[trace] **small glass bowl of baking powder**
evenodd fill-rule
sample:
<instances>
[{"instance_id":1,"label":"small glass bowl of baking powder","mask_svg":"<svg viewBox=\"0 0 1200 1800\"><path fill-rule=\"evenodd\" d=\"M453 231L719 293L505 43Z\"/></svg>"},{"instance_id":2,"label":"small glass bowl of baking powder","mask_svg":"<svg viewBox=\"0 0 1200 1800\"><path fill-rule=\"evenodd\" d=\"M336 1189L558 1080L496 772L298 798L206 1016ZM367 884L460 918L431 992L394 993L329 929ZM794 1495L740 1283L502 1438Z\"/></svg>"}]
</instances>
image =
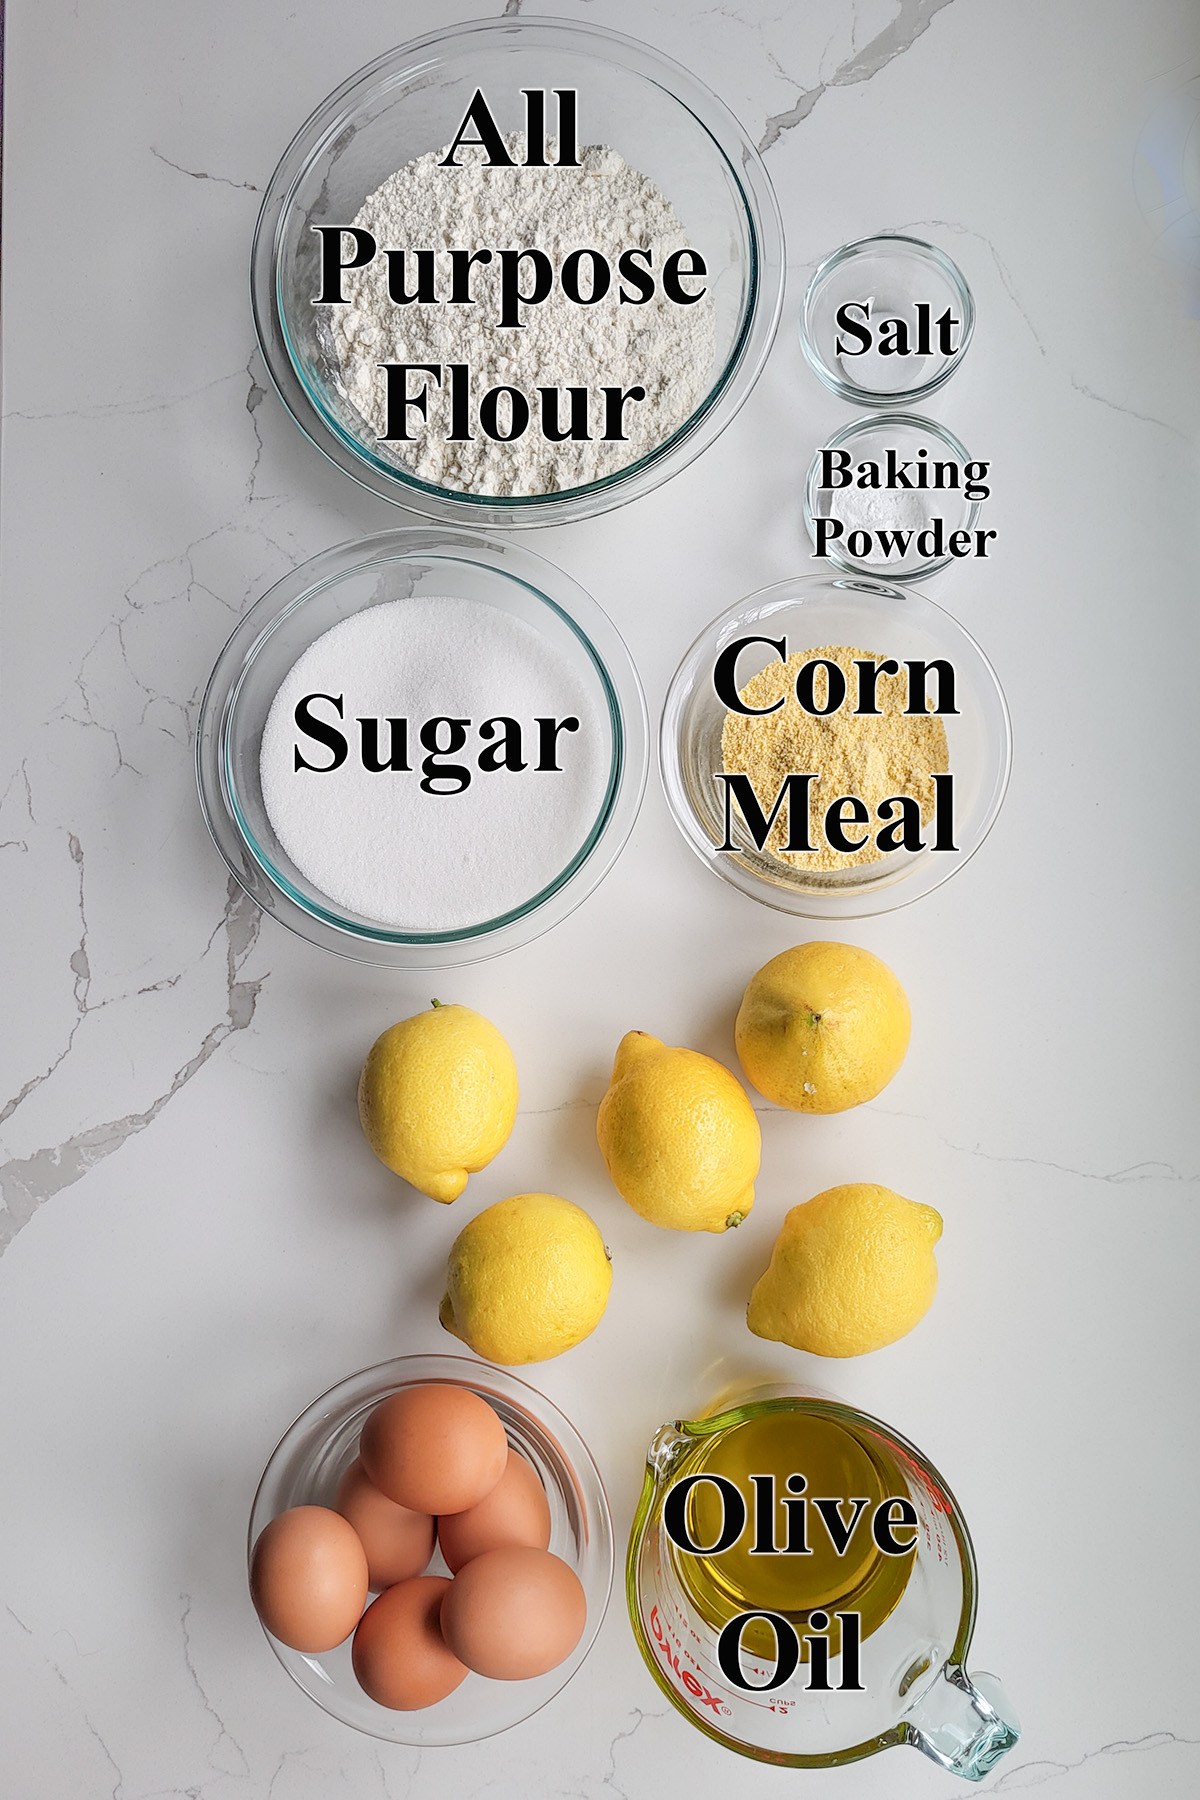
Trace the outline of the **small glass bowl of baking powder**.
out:
<instances>
[{"instance_id":1,"label":"small glass bowl of baking powder","mask_svg":"<svg viewBox=\"0 0 1200 1800\"><path fill-rule=\"evenodd\" d=\"M390 1710L370 1699L353 1676L350 1642L316 1655L289 1648L267 1633L268 1641L287 1673L325 1712L364 1733L394 1743L424 1747L471 1743L506 1730L539 1711L572 1679L590 1652L605 1615L612 1584L614 1553L611 1519L602 1479L588 1448L569 1420L544 1396L509 1371L467 1357L427 1354L406 1356L351 1375L312 1403L292 1424L270 1457L254 1500L248 1535L249 1553L272 1518L297 1505L334 1505L340 1478L357 1453L359 1436L367 1415L382 1400L408 1386L445 1383L477 1394L499 1415L510 1444L534 1467L545 1490L551 1513L550 1547L578 1576L587 1598L587 1622L581 1639L567 1660L546 1674L526 1680L493 1680L471 1673L446 1699L413 1711ZM432 1571L449 1573L436 1550Z\"/></svg>"},{"instance_id":2,"label":"small glass bowl of baking powder","mask_svg":"<svg viewBox=\"0 0 1200 1800\"><path fill-rule=\"evenodd\" d=\"M800 342L806 360L822 382L845 401L870 407L911 405L937 391L956 370L966 352L974 330L975 308L971 291L954 261L936 246L896 232L858 240L835 251L816 268L805 294L799 321Z\"/></svg>"},{"instance_id":3,"label":"small glass bowl of baking powder","mask_svg":"<svg viewBox=\"0 0 1200 1800\"><path fill-rule=\"evenodd\" d=\"M905 583L918 580L955 562L987 555L994 532L979 526L980 507L989 490L989 465L973 463L962 443L940 423L911 414L889 413L852 421L814 455L805 484L804 519L816 553L843 569Z\"/></svg>"},{"instance_id":4,"label":"small glass bowl of baking powder","mask_svg":"<svg viewBox=\"0 0 1200 1800\"><path fill-rule=\"evenodd\" d=\"M844 919L876 915L908 904L942 884L976 853L996 820L1007 787L1011 758L1010 719L999 681L983 651L957 621L919 592L863 576L798 576L753 593L714 620L689 649L672 680L664 705L659 738L660 769L668 806L687 843L708 869L765 906L802 917ZM746 742L746 729L788 720L790 710L804 731L802 757L789 756L790 744L764 730L762 760L752 766L750 789L731 771L740 759L727 756L729 720ZM931 717L886 716L891 702L882 699L882 719L866 717L861 664L878 671L878 695L886 695L891 680L921 683ZM901 838L901 811L890 794L906 791L905 762L910 749L923 755L935 733L938 747L907 791L928 780L932 809L921 799L920 845ZM800 852L806 817L817 854L776 855L766 825L780 796L779 826L798 827L795 851ZM819 826L851 794L834 823L867 860L825 856ZM813 677L800 701L795 664L769 693L746 695L751 683L792 658ZM889 746L879 727L896 726L895 762L880 781L879 756ZM838 659L848 673L842 702L831 689ZM852 735L860 706L864 712L861 756L856 757ZM728 704L735 693L754 716L735 715ZM801 718L796 708L806 701L817 716Z\"/></svg>"},{"instance_id":5,"label":"small glass bowl of baking powder","mask_svg":"<svg viewBox=\"0 0 1200 1800\"><path fill-rule=\"evenodd\" d=\"M620 853L635 821L644 789L648 739L645 702L635 667L617 630L586 592L557 568L512 541L459 531L418 527L330 548L281 579L244 616L217 660L202 704L197 737L197 778L206 823L231 873L261 908L310 942L356 961L401 968L437 968L476 961L523 945L561 920L591 893Z\"/></svg>"},{"instance_id":6,"label":"small glass bowl of baking powder","mask_svg":"<svg viewBox=\"0 0 1200 1800\"><path fill-rule=\"evenodd\" d=\"M444 29L392 51L341 84L301 127L269 182L256 230L251 267L251 292L258 339L273 382L294 420L314 444L344 472L379 496L436 520L485 527L556 523L597 515L653 490L696 458L730 422L755 386L774 338L782 305L785 264L782 225L771 183L754 143L721 101L683 67L651 48L611 31L571 21L506 17ZM578 486L537 493L472 492L422 479L400 463L350 398L326 307L312 303L320 288L320 226L349 225L366 199L399 169L453 141L476 92L482 93L501 133L524 127L527 91L545 92L548 127L555 125L553 92L574 91L579 145L607 144L665 196L705 263L713 313L711 376L689 416L632 462ZM428 377L432 404L449 406L451 351L439 386Z\"/></svg>"}]
</instances>

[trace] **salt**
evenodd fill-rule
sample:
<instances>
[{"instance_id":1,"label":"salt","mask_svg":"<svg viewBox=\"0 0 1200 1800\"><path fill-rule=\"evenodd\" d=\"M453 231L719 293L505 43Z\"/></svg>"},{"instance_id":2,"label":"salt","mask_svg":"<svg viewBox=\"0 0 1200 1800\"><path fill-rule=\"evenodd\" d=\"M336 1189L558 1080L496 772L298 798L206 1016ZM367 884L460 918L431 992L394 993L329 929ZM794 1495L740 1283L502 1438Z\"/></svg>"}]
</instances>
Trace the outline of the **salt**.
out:
<instances>
[{"instance_id":1,"label":"salt","mask_svg":"<svg viewBox=\"0 0 1200 1800\"><path fill-rule=\"evenodd\" d=\"M261 739L260 778L264 807L281 849L307 883L339 909L394 929L440 933L484 924L528 903L561 876L586 843L605 803L612 760L611 728L604 695L561 647L532 625L487 604L462 598L424 597L376 604L330 628L299 657L274 696ZM498 765L499 720L515 720L521 728L523 769ZM379 720L371 761L406 760L412 767L373 771L360 752L360 720ZM548 755L540 720L578 721L555 732ZM466 741L451 755L452 722L470 723ZM318 722L315 736L297 722L297 706L313 695L304 718ZM468 782L457 791L443 772L451 766L467 772ZM339 734L348 752L335 768L334 763ZM390 721L407 720L407 732L398 736Z\"/></svg>"},{"instance_id":2,"label":"salt","mask_svg":"<svg viewBox=\"0 0 1200 1800\"><path fill-rule=\"evenodd\" d=\"M905 357L883 352L875 338L865 351L852 337L848 344L836 353L846 381L867 393L882 394L900 393L921 386L933 371L934 358L926 352L911 350ZM878 319L886 315L903 318L909 327L911 341L916 342L918 329L913 300L901 295L881 297L872 293L863 304L868 315Z\"/></svg>"}]
</instances>

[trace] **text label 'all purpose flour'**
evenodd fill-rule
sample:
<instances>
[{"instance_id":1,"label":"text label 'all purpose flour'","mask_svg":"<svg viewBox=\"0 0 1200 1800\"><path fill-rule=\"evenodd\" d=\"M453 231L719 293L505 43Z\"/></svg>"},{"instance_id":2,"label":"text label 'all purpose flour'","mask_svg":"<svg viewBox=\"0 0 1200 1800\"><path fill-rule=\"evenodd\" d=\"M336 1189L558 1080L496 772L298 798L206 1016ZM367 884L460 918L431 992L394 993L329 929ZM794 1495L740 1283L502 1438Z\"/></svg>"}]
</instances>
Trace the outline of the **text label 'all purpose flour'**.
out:
<instances>
[{"instance_id":1,"label":"text label 'all purpose flour'","mask_svg":"<svg viewBox=\"0 0 1200 1800\"><path fill-rule=\"evenodd\" d=\"M314 304L328 308L346 396L376 434L380 450L429 483L479 494L536 495L587 485L637 461L673 435L696 412L710 389L715 351L715 317L704 257L692 245L666 197L611 147L577 144L575 92L557 89L558 137L545 137L546 93L525 89L526 129L504 136L478 90L450 145L407 163L368 197L350 225L313 226L321 240L321 277Z\"/></svg>"}]
</instances>

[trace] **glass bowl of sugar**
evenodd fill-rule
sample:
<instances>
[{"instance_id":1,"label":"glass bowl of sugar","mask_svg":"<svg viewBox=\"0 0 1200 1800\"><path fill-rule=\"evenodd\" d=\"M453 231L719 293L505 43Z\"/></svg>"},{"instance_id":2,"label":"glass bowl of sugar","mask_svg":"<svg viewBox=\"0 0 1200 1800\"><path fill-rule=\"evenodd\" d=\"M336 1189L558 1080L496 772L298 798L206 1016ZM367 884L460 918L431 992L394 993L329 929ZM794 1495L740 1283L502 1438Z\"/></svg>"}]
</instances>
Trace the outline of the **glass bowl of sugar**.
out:
<instances>
[{"instance_id":1,"label":"glass bowl of sugar","mask_svg":"<svg viewBox=\"0 0 1200 1800\"><path fill-rule=\"evenodd\" d=\"M644 44L586 23L508 16L447 28L396 49L342 83L301 127L267 186L252 250L251 293L260 347L277 390L301 430L341 470L381 497L439 521L478 526L529 526L593 516L648 492L693 461L730 422L759 378L778 325L784 286L784 233L770 181L754 143L720 101L684 68Z\"/></svg>"},{"instance_id":2,"label":"glass bowl of sugar","mask_svg":"<svg viewBox=\"0 0 1200 1800\"><path fill-rule=\"evenodd\" d=\"M918 591L864 576L796 576L750 595L713 621L688 650L669 686L660 728L660 768L668 805L687 843L711 871L760 903L801 917L846 919L880 914L908 904L942 884L976 853L996 820L1007 787L1011 758L1010 719L999 681L982 649L957 621Z\"/></svg>"},{"instance_id":3,"label":"glass bowl of sugar","mask_svg":"<svg viewBox=\"0 0 1200 1800\"><path fill-rule=\"evenodd\" d=\"M510 542L465 532L410 528L327 549L276 584L244 616L217 660L202 704L197 741L197 782L208 827L232 875L263 909L309 941L354 960L394 967L431 969L479 960L527 943L571 912L605 876L631 831L644 789L648 737L645 704L635 667L616 629L584 590L545 560Z\"/></svg>"}]
</instances>

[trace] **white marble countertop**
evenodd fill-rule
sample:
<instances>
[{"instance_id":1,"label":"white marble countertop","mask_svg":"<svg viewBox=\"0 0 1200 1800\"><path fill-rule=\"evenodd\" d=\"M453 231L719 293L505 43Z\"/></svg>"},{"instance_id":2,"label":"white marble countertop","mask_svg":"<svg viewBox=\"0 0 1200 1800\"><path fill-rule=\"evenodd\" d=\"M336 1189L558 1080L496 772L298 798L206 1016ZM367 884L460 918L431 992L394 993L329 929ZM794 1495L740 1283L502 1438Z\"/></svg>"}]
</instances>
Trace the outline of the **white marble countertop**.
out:
<instances>
[{"instance_id":1,"label":"white marble countertop","mask_svg":"<svg viewBox=\"0 0 1200 1800\"><path fill-rule=\"evenodd\" d=\"M255 0L9 0L5 145L3 529L6 947L0 1291L4 1583L0 1627L3 1800L442 1800L810 1794L876 1800L968 1791L908 1750L821 1775L789 1776L724 1754L673 1713L637 1656L618 1591L586 1669L541 1716L486 1744L419 1755L356 1736L293 1689L264 1642L245 1593L244 1530L256 1478L277 1435L309 1400L350 1370L408 1351L450 1348L434 1317L446 1246L465 1218L504 1194L551 1184L602 1218L618 1268L608 1318L581 1348L527 1372L576 1422L602 1466L623 1543L650 1433L740 1372L810 1379L896 1424L946 1472L974 1532L983 1589L972 1662L1003 1677L1026 1733L982 1791L1044 1787L1059 1800L1192 1796L1200 1779L1195 1530L1197 1309L1195 672L1200 354L1187 279L1138 201L1136 144L1156 104L1200 74L1200 17L1181 0L892 0L563 2L560 11L640 36L689 64L761 139L789 235L785 324L752 400L707 455L659 492L604 518L531 536L609 610L633 650L654 712L686 643L733 599L808 565L799 494L809 455L849 414L802 368L794 327L806 275L826 251L876 228L913 228L959 260L979 303L976 344L929 409L993 466L993 556L928 584L983 643L1008 690L1016 743L1012 789L994 834L967 870L913 908L830 932L759 908L703 871L672 827L654 773L633 839L602 888L549 936L505 958L439 977L436 990L495 1018L516 1049L523 1103L511 1145L448 1215L399 1186L364 1150L352 1101L359 1059L381 1028L428 1003L430 980L340 963L290 936L229 887L195 803L191 738L206 673L239 612L294 562L400 517L322 461L267 389L245 293L257 198L295 127L334 83L390 46L475 11L475 0ZM913 999L915 1037L901 1075L866 1109L814 1121L761 1108L766 1153L756 1212L733 1240L651 1232L607 1185L592 1124L617 1038L635 1025L733 1062L732 1015L746 977L771 954L812 934L864 943L896 968ZM832 1367L749 1336L742 1307L787 1205L851 1177L881 1180L944 1214L939 1298L921 1326L891 1349Z\"/></svg>"}]
</instances>

